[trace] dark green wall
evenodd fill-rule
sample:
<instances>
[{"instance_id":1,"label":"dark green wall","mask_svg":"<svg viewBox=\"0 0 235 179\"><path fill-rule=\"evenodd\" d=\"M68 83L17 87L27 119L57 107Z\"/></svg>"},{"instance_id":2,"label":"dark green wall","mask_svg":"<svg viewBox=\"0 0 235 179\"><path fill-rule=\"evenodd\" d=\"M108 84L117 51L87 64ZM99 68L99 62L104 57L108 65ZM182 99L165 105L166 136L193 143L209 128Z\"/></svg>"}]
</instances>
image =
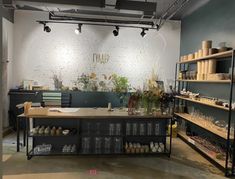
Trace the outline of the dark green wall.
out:
<instances>
[{"instance_id":1,"label":"dark green wall","mask_svg":"<svg viewBox=\"0 0 235 179\"><path fill-rule=\"evenodd\" d=\"M235 48L235 0L212 0L204 6L199 9L192 14L182 19L181 38L181 55L192 53L201 48L201 41L208 39L213 40L213 46L218 48L218 43L223 42L228 42L228 46L229 45Z\"/></svg>"}]
</instances>

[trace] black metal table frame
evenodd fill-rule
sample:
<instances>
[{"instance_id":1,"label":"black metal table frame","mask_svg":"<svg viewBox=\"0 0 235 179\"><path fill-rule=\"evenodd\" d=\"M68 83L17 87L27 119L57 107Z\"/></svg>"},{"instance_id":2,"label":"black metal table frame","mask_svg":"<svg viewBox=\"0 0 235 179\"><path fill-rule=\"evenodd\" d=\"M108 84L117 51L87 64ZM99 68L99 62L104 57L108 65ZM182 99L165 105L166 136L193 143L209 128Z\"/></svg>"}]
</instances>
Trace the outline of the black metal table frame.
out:
<instances>
[{"instance_id":1,"label":"black metal table frame","mask_svg":"<svg viewBox=\"0 0 235 179\"><path fill-rule=\"evenodd\" d=\"M128 154L123 152L121 153L115 153L103 154L105 153L99 154L84 154L80 152L75 153L71 154L52 154L40 154L38 155L33 153L34 141L34 139L31 140L33 140L32 143L33 143L32 150L29 150L29 130L29 121L31 121L27 118L23 118L26 120L26 155L28 160L29 160L34 156L59 156L63 155L65 156L69 155L90 156L111 156L115 155L126 156L148 156L159 155L163 154L169 157L170 157L171 153L172 145L172 118L164 119L152 119L155 120L169 120L170 129L170 133L168 136L167 134L163 136L164 135L155 136L158 137L170 137L169 140L169 149L166 148L166 143L164 146L164 152L158 153L136 154ZM122 128L126 131L125 128L125 120L123 120L122 124ZM126 132L124 132L125 134L123 137L123 139L125 139L126 135ZM81 137L79 137L79 143L81 143ZM133 137L139 137L137 136L139 135L135 136ZM80 119L78 120L82 120L84 119ZM114 136L110 136L108 137L112 137ZM74 119L77 120L79 119ZM124 142L124 140L122 141ZM80 151L79 149L78 151Z\"/></svg>"}]
</instances>

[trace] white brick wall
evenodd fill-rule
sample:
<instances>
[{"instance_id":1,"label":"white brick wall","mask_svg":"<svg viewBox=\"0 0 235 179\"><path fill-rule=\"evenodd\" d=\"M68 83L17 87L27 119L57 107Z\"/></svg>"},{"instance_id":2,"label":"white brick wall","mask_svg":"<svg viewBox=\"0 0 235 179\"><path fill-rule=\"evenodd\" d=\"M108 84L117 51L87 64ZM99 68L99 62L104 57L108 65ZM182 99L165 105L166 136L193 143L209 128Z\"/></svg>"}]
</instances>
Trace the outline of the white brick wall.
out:
<instances>
[{"instance_id":1,"label":"white brick wall","mask_svg":"<svg viewBox=\"0 0 235 179\"><path fill-rule=\"evenodd\" d=\"M120 28L119 37L114 37L112 33L113 27L82 26L82 34L77 36L74 32L76 25L62 24L49 24L53 32L49 33L43 32L43 27L36 22L36 20L45 20L49 16L43 12L19 11L15 11L14 38L14 85L18 85L23 79L32 79L37 81L43 85L47 85L53 88L52 73L62 71L62 78L65 85L72 86L72 81L75 80L78 74L94 72L101 76L103 74L110 75L114 73L128 77L129 80L133 87L143 86L143 81L151 76L153 67L163 80L174 79L175 62L178 60L180 44L180 22L167 22L163 28L159 32L155 31L148 31L145 39L140 36L141 29L134 29ZM108 64L99 64L95 65L93 62L93 53L103 53L111 55Z\"/></svg>"}]
</instances>

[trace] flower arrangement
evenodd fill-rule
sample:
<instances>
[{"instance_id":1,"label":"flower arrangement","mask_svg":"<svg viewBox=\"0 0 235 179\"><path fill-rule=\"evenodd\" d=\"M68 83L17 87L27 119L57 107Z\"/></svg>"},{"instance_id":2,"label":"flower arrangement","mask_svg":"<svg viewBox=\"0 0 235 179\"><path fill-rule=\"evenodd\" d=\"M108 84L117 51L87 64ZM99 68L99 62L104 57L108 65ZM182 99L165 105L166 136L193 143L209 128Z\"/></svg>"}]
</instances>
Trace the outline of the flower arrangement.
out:
<instances>
[{"instance_id":1,"label":"flower arrangement","mask_svg":"<svg viewBox=\"0 0 235 179\"><path fill-rule=\"evenodd\" d=\"M131 94L130 98L129 96L128 105L128 113L129 115L133 115L137 112L134 110L138 110L140 101L142 98L142 92L139 90L138 89L135 93Z\"/></svg>"}]
</instances>

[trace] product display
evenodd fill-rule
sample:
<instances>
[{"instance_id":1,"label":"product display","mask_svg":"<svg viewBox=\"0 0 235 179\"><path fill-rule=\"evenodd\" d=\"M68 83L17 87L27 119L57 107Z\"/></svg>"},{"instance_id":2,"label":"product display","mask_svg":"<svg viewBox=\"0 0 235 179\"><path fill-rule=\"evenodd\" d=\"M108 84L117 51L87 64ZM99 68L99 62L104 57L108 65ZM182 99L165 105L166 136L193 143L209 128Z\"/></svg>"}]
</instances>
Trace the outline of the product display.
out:
<instances>
[{"instance_id":1,"label":"product display","mask_svg":"<svg viewBox=\"0 0 235 179\"><path fill-rule=\"evenodd\" d=\"M38 155L42 154L46 154L51 152L52 148L52 145L50 144L44 144L40 145L37 145L33 150L34 154L38 154Z\"/></svg>"},{"instance_id":2,"label":"product display","mask_svg":"<svg viewBox=\"0 0 235 179\"><path fill-rule=\"evenodd\" d=\"M35 136L39 135L52 136L65 136L67 135L76 133L76 130L75 129L71 130L65 129L63 131L62 127L58 127L57 129L54 125L52 128L49 126L48 125L45 129L45 126L37 126L31 130L30 133L30 134Z\"/></svg>"},{"instance_id":3,"label":"product display","mask_svg":"<svg viewBox=\"0 0 235 179\"><path fill-rule=\"evenodd\" d=\"M125 152L128 153L136 154L141 153L161 153L165 151L165 145L163 143L159 142L151 142L147 145L139 143L126 142L125 145Z\"/></svg>"},{"instance_id":4,"label":"product display","mask_svg":"<svg viewBox=\"0 0 235 179\"><path fill-rule=\"evenodd\" d=\"M179 125L179 129L178 136L195 149L202 153L226 171L225 174L228 175L228 172L235 161L233 156L234 150L233 144L234 136L234 129L233 112L235 105L233 98L233 83L230 81L232 76L232 67L228 64L232 64L234 52L230 48L226 47L225 43L220 43L219 48L213 48L211 39L202 42L201 48L194 55L194 59L192 59L185 61L180 60L180 62L176 64L176 91L178 88L179 94L175 96L175 116ZM204 96L202 94L210 94L211 89L211 96L223 97L227 96L227 100ZM196 79L189 78L190 71L197 71ZM225 87L228 91L222 90L225 83L229 85ZM200 90L200 94L196 92L198 87ZM221 90L220 94L216 91ZM221 110L223 114L218 113ZM233 169L231 173L235 173ZM227 60L232 60L226 63ZM228 93L230 88L231 93Z\"/></svg>"},{"instance_id":5,"label":"product display","mask_svg":"<svg viewBox=\"0 0 235 179\"><path fill-rule=\"evenodd\" d=\"M206 105L213 105L214 107L219 106L223 106L226 110L226 108L228 109L229 108L229 104L228 101L219 99L217 98L208 97L202 96L198 93L194 93L189 91L186 91L186 89L182 89L184 90L180 91L180 96L184 98L188 98L192 100L195 100L195 102L199 102ZM233 101L231 109L234 110L235 108L235 104Z\"/></svg>"},{"instance_id":6,"label":"product display","mask_svg":"<svg viewBox=\"0 0 235 179\"><path fill-rule=\"evenodd\" d=\"M64 145L62 149L62 152L65 153L75 153L76 151L76 145L74 144L72 145Z\"/></svg>"},{"instance_id":7,"label":"product display","mask_svg":"<svg viewBox=\"0 0 235 179\"><path fill-rule=\"evenodd\" d=\"M126 123L126 135L129 136L127 135L138 136L142 136L147 135L149 136L154 135L158 136L156 135L163 135L160 129L160 123L155 123L150 122L146 123Z\"/></svg>"},{"instance_id":8,"label":"product display","mask_svg":"<svg viewBox=\"0 0 235 179\"><path fill-rule=\"evenodd\" d=\"M196 146L205 153L215 159L219 160L223 162L225 161L226 153L225 147L223 148L220 146L215 142L211 142L210 139L204 138L205 137L195 136L188 136L189 138L188 140Z\"/></svg>"}]
</instances>

